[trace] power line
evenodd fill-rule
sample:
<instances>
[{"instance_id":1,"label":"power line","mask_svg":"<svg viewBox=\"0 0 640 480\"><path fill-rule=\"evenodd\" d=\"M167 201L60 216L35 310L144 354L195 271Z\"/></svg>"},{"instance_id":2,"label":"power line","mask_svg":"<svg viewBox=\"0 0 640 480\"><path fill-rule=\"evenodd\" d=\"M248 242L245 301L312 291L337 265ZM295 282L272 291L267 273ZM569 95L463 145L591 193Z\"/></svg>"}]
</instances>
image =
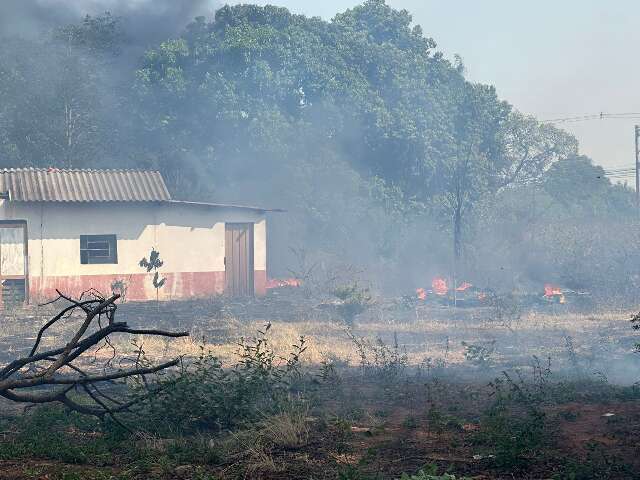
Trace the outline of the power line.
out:
<instances>
[{"instance_id":1,"label":"power line","mask_svg":"<svg viewBox=\"0 0 640 480\"><path fill-rule=\"evenodd\" d=\"M640 125L634 125L635 155L635 163L634 167L627 167L625 166L604 170L605 177L614 180L628 180L635 177L636 206L640 211ZM616 119L633 120L640 119L640 112L605 113L601 112L597 114L588 114L584 115L543 120L542 123L572 123L585 121L609 119Z\"/></svg>"},{"instance_id":2,"label":"power line","mask_svg":"<svg viewBox=\"0 0 640 480\"><path fill-rule=\"evenodd\" d=\"M601 112L596 114L588 114L577 116L547 119L548 120L542 120L543 123L571 123L594 120L613 119L623 119L627 120L640 119L640 112L607 113Z\"/></svg>"},{"instance_id":3,"label":"power line","mask_svg":"<svg viewBox=\"0 0 640 480\"><path fill-rule=\"evenodd\" d=\"M640 131L640 126L636 124L634 127L635 153L635 178L636 200L636 208L640 210L640 153L639 149Z\"/></svg>"},{"instance_id":4,"label":"power line","mask_svg":"<svg viewBox=\"0 0 640 480\"><path fill-rule=\"evenodd\" d=\"M629 170L630 168L634 168L636 167L632 164L628 164L628 163L624 165L618 165L610 167L601 167L610 172L612 172L616 170Z\"/></svg>"},{"instance_id":5,"label":"power line","mask_svg":"<svg viewBox=\"0 0 640 480\"><path fill-rule=\"evenodd\" d=\"M632 170L616 172L610 172L605 170L605 175L610 176L623 176L631 174L635 174L635 169Z\"/></svg>"},{"instance_id":6,"label":"power line","mask_svg":"<svg viewBox=\"0 0 640 480\"><path fill-rule=\"evenodd\" d=\"M623 174L631 172L635 172L635 167L628 167L630 168L618 169L611 169L603 168L604 172L608 174Z\"/></svg>"}]
</instances>

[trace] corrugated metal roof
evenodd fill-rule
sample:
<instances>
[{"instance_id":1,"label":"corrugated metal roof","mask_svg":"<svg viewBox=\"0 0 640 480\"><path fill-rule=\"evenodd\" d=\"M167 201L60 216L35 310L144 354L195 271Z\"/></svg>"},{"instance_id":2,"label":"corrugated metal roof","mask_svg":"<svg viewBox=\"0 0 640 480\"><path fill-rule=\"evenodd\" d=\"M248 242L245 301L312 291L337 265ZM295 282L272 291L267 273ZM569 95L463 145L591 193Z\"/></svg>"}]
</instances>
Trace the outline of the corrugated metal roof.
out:
<instances>
[{"instance_id":1,"label":"corrugated metal roof","mask_svg":"<svg viewBox=\"0 0 640 480\"><path fill-rule=\"evenodd\" d=\"M286 210L277 208L268 208L252 206L241 205L233 204L226 204L206 202L172 200L167 203L174 205L180 205L198 207L213 208L232 209L236 209L249 210L261 212L286 212Z\"/></svg>"},{"instance_id":2,"label":"corrugated metal roof","mask_svg":"<svg viewBox=\"0 0 640 480\"><path fill-rule=\"evenodd\" d=\"M8 193L11 201L38 202L130 202L167 201L171 199L161 174L156 171L126 170L102 170L17 168L19 169L0 169L0 193Z\"/></svg>"}]
</instances>

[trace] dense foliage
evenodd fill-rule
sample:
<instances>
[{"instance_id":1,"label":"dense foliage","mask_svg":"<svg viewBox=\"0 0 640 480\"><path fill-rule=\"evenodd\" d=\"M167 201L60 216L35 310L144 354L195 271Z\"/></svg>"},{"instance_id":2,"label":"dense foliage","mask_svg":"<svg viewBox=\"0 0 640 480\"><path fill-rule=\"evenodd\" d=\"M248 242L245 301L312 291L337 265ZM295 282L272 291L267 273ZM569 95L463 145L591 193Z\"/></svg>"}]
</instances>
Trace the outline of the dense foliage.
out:
<instances>
[{"instance_id":1,"label":"dense foliage","mask_svg":"<svg viewBox=\"0 0 640 480\"><path fill-rule=\"evenodd\" d=\"M197 18L178 36L148 49L142 57L132 55L119 19L108 14L56 29L38 40L6 39L0 48L0 166L122 167L159 168L176 197L261 204L289 209L287 214L271 219L271 264L276 275L293 267L289 248L306 249L326 264L351 262L383 275L391 283L407 287L426 281L433 273L450 274L453 267L469 278L485 280L507 266L509 280L531 276L528 265L534 262L542 277L561 280L557 259L525 252L548 251L556 231L577 241L585 237L584 224L625 222L631 210L629 189L612 185L589 159L577 156L577 141L565 132L519 112L499 97L493 87L466 81L461 59L447 60L406 11L393 10L382 0L370 0L327 21L293 14L281 7L244 5L220 8L213 19ZM576 232L558 227L570 220Z\"/></svg>"}]
</instances>

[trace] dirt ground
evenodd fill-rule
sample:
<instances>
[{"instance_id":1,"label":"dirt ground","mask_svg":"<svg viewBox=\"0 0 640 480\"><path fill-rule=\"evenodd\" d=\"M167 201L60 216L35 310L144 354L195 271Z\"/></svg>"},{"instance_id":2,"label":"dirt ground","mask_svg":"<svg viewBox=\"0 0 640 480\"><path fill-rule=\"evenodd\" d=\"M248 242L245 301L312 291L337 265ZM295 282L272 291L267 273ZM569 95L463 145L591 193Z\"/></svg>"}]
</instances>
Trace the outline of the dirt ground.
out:
<instances>
[{"instance_id":1,"label":"dirt ground","mask_svg":"<svg viewBox=\"0 0 640 480\"><path fill-rule=\"evenodd\" d=\"M277 479L397 479L405 472L414 473L427 466L441 472L453 472L458 478L489 479L586 479L591 478L632 479L640 469L638 454L640 433L640 411L637 401L600 401L589 399L545 408L553 446L544 445L527 459L526 464L500 469L493 464L492 446L477 441L482 429L481 411L487 395L480 386L448 386L446 391L414 385L394 388L393 396L385 394L365 383L351 382L348 386L348 393L342 392L334 404L327 403L324 419L309 417L309 437L301 446L271 450L267 459L252 451L241 459L230 458L219 467L205 468L190 464L176 465L152 464L139 471L128 465L119 465L117 458L105 465L75 464L34 459L22 460L0 460L0 480L151 479L230 479L234 478ZM581 469L572 467L574 461Z\"/></svg>"},{"instance_id":2,"label":"dirt ground","mask_svg":"<svg viewBox=\"0 0 640 480\"><path fill-rule=\"evenodd\" d=\"M344 372L340 380L315 391L323 406L322 412L309 413L308 439L302 446L272 450L267 465L254 458L250 469L245 462L224 461L222 466L203 470L195 465L155 465L141 474L115 462L100 467L37 459L0 459L0 479L105 479L154 478L215 479L238 478L391 479L428 467L478 479L519 478L523 479L638 478L634 472L640 471L640 395L631 392L640 374L640 355L634 352L637 335L628 323L633 311L614 310L580 313L562 305L505 316L489 308L467 309L405 305L396 300L379 301L349 326L340 321L333 303L303 298L298 293L282 291L257 301L231 302L220 299L164 304L122 304L118 310L119 320L141 325L191 331L190 339L164 340L139 339L151 360L184 355L197 356L203 347L229 364L233 361L239 337L252 337L266 322L271 323L270 340L275 349L284 353L303 335L309 347L303 360L311 369L330 364ZM495 400L494 380L502 371L521 372L525 378L542 369L553 374L554 398L537 406L543 414L547 438L523 465L496 467L494 455L500 436L486 443L486 413ZM38 326L56 309L52 306L5 313L0 334L0 364L28 351ZM361 375L364 363L376 364L372 353L376 345L406 358L407 372L403 380L390 382ZM70 319L43 343L51 346L70 332L77 320ZM367 359L358 353L358 344L369 344ZM134 348L128 343L116 341L116 347L124 351ZM4 414L15 411L15 405L1 404ZM10 440L11 432L0 432L0 443ZM110 352L95 352L94 359Z\"/></svg>"}]
</instances>

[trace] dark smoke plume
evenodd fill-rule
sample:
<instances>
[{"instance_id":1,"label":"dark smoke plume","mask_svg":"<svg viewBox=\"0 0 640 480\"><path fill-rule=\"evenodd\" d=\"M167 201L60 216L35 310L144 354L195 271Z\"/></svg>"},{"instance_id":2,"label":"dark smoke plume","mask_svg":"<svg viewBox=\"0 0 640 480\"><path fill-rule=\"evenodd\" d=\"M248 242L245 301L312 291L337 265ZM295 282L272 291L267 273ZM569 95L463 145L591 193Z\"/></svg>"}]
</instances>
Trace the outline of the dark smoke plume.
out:
<instances>
[{"instance_id":1,"label":"dark smoke plume","mask_svg":"<svg viewBox=\"0 0 640 480\"><path fill-rule=\"evenodd\" d=\"M134 50L143 50L156 43L178 35L189 22L198 16L210 17L220 5L217 0L1 0L0 5L0 36L36 37L49 30L71 23L77 23L86 15L96 16L108 12L123 19L123 26L127 36L127 45Z\"/></svg>"}]
</instances>

